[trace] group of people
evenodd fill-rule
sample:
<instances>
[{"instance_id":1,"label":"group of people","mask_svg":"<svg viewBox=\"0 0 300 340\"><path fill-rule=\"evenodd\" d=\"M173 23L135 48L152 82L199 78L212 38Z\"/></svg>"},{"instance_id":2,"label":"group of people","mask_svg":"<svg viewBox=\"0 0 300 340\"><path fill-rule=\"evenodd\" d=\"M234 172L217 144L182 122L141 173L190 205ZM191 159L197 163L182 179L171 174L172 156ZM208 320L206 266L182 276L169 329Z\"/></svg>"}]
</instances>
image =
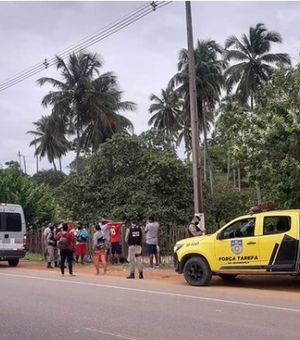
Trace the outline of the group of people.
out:
<instances>
[{"instance_id":1,"label":"group of people","mask_svg":"<svg viewBox=\"0 0 300 340\"><path fill-rule=\"evenodd\" d=\"M74 277L73 270L73 262L79 263L79 258L82 265L87 252L87 246L90 236L86 227L80 222L75 228L73 222L69 221L67 224L62 222L58 224L50 223L44 231L43 236L47 259L47 268L60 267L61 273L64 277L66 260L68 264L69 275ZM128 260L130 264L130 271L127 279L135 279L135 267L137 266L140 279L143 279L142 247L145 239L146 243L146 249L149 256L150 270L159 266L158 249L158 239L159 223L151 216L148 220L144 228L134 218L125 232L125 241L128 245ZM105 218L101 218L98 224L93 227L92 244L93 254L93 260L97 275L101 274L99 267L101 262L103 269L103 276L107 271L107 264L109 259L112 264L121 262L122 251L121 242L123 222L116 222Z\"/></svg>"},{"instance_id":2,"label":"group of people","mask_svg":"<svg viewBox=\"0 0 300 340\"><path fill-rule=\"evenodd\" d=\"M76 230L72 221L66 223L62 222L58 224L53 223L49 223L43 234L43 238L45 249L45 255L47 259L47 268L61 267L61 274L64 275L65 263L67 261L70 276L74 276L73 271L73 262L78 263L80 257L83 264L84 258L87 252L87 244L89 237L87 229L82 223L78 223ZM51 265L53 261L54 266Z\"/></svg>"}]
</instances>

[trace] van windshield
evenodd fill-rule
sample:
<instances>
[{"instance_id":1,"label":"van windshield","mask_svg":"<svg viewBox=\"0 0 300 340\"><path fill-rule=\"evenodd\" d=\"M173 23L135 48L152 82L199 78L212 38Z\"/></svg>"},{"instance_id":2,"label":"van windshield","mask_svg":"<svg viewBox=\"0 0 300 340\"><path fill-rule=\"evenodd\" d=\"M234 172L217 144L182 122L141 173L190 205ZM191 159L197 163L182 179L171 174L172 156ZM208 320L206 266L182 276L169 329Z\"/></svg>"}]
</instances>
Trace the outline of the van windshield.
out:
<instances>
[{"instance_id":1,"label":"van windshield","mask_svg":"<svg viewBox=\"0 0 300 340\"><path fill-rule=\"evenodd\" d=\"M0 231L15 232L20 232L22 231L22 227L21 214L19 213L11 213L1 212L0 215Z\"/></svg>"}]
</instances>

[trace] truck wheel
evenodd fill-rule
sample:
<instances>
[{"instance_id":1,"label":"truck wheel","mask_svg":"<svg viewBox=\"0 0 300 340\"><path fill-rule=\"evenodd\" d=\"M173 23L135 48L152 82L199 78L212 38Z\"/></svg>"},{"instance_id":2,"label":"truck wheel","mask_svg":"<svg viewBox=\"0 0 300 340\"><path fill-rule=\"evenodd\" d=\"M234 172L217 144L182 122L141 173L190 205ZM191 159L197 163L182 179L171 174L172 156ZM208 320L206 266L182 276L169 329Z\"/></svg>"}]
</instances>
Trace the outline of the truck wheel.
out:
<instances>
[{"instance_id":1,"label":"truck wheel","mask_svg":"<svg viewBox=\"0 0 300 340\"><path fill-rule=\"evenodd\" d=\"M18 266L19 262L19 259L15 259L13 260L9 260L8 263L10 267L14 267Z\"/></svg>"},{"instance_id":2,"label":"truck wheel","mask_svg":"<svg viewBox=\"0 0 300 340\"><path fill-rule=\"evenodd\" d=\"M219 274L218 276L224 280L226 281L230 281L234 280L237 276L237 274Z\"/></svg>"},{"instance_id":3,"label":"truck wheel","mask_svg":"<svg viewBox=\"0 0 300 340\"><path fill-rule=\"evenodd\" d=\"M212 278L212 273L210 268L206 260L203 258L196 256L189 259L184 266L184 271L183 269L185 279L190 285L195 286L204 286L209 284Z\"/></svg>"}]
</instances>

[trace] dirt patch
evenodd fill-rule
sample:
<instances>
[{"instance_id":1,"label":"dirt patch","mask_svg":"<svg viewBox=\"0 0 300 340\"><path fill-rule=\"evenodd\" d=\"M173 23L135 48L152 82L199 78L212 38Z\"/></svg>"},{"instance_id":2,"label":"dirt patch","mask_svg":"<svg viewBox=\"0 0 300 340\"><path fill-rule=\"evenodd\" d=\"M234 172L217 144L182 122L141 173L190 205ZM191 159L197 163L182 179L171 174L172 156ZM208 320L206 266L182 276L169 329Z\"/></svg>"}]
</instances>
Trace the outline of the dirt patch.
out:
<instances>
[{"instance_id":1,"label":"dirt patch","mask_svg":"<svg viewBox=\"0 0 300 340\"><path fill-rule=\"evenodd\" d=\"M177 274L173 269L169 269L161 268L151 270L145 267L144 272L145 279L154 280L162 280L177 283L185 281L182 275ZM52 272L56 273L60 268L48 269L46 268L47 264L44 261L38 262L22 260L19 265L20 268L25 269L35 270L39 270L47 272ZM129 274L129 269L128 265L124 266L120 265L109 265L108 268L107 276L116 277L125 277ZM88 263L83 265L74 265L74 273L84 275L95 275L95 269L93 264ZM100 276L103 271L100 266Z\"/></svg>"}]
</instances>

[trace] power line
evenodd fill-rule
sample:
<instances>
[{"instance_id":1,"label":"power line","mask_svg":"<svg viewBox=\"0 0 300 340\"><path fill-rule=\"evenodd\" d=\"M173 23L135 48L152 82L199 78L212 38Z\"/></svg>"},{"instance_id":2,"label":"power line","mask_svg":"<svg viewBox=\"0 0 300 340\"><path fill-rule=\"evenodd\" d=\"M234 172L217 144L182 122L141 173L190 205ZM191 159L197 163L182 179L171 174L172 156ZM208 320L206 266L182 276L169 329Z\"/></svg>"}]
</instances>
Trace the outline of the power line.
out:
<instances>
[{"instance_id":1,"label":"power line","mask_svg":"<svg viewBox=\"0 0 300 340\"><path fill-rule=\"evenodd\" d=\"M2 91L26 79L48 67L54 65L56 62L56 56L54 56L35 66L25 71L5 82L0 83L0 91ZM93 44L102 39L101 39L103 35L109 36L105 34L110 31L112 28L116 27L116 29L110 33L112 34L118 30L123 29L123 22L127 23L129 18L130 21L132 18L136 19L136 15L141 13L144 16L145 4L136 10L131 12L130 13L115 21L111 25L104 26L109 28L106 29L102 29L98 31L93 35L93 39L98 38L97 40L93 40ZM73 52L78 52L83 49L91 45L86 43L91 42L91 35L90 35L84 39L82 39L83 43L79 44L72 44L77 48L68 48L63 50L56 54L58 56L63 59ZM147 13L151 13L152 9L147 7ZM148 3L146 6L149 7ZM117 22L117 24L114 23Z\"/></svg>"},{"instance_id":2,"label":"power line","mask_svg":"<svg viewBox=\"0 0 300 340\"><path fill-rule=\"evenodd\" d=\"M140 19L146 15L150 14L154 10L151 8L145 11L142 8L142 12L136 13L132 16L123 20L119 23L112 26L105 30L100 34L88 39L82 44L77 44L75 49L69 49L59 55L60 58L64 59L71 53L80 51L111 35ZM48 61L46 58L44 63L39 64L39 66L35 67L28 71L24 72L20 75L7 82L0 84L0 92L24 80L41 71L46 67L47 68L52 65L56 64L56 58L55 56ZM162 7L162 5L159 6ZM138 14L138 16L135 15Z\"/></svg>"},{"instance_id":3,"label":"power line","mask_svg":"<svg viewBox=\"0 0 300 340\"><path fill-rule=\"evenodd\" d=\"M40 72L46 68L53 66L56 62L56 56L61 57L59 58L64 59L72 53L77 53L94 44L106 38L132 24L156 10L166 6L173 1L153 1L149 4L145 4L130 12L118 19L114 21L110 24L80 40L80 41L61 51L43 62L37 64L16 75L11 77L0 83L0 92L19 83Z\"/></svg>"},{"instance_id":4,"label":"power line","mask_svg":"<svg viewBox=\"0 0 300 340\"><path fill-rule=\"evenodd\" d=\"M46 59L43 63L39 63L27 69L22 72L17 73L15 76L12 76L0 83L6 82L18 76L33 70L34 69L43 65L44 65L43 68L47 67L49 67L45 65L46 60L48 62L47 63L52 61L57 58L55 56L60 54L67 50L71 50L73 46L78 44L83 41L95 35L100 33L108 27L120 21L125 18L131 14L136 12L149 6L148 3L147 3L128 13L122 17L116 20L91 34L80 40L76 43L69 46L68 48L61 50L55 54L50 58Z\"/></svg>"}]
</instances>

